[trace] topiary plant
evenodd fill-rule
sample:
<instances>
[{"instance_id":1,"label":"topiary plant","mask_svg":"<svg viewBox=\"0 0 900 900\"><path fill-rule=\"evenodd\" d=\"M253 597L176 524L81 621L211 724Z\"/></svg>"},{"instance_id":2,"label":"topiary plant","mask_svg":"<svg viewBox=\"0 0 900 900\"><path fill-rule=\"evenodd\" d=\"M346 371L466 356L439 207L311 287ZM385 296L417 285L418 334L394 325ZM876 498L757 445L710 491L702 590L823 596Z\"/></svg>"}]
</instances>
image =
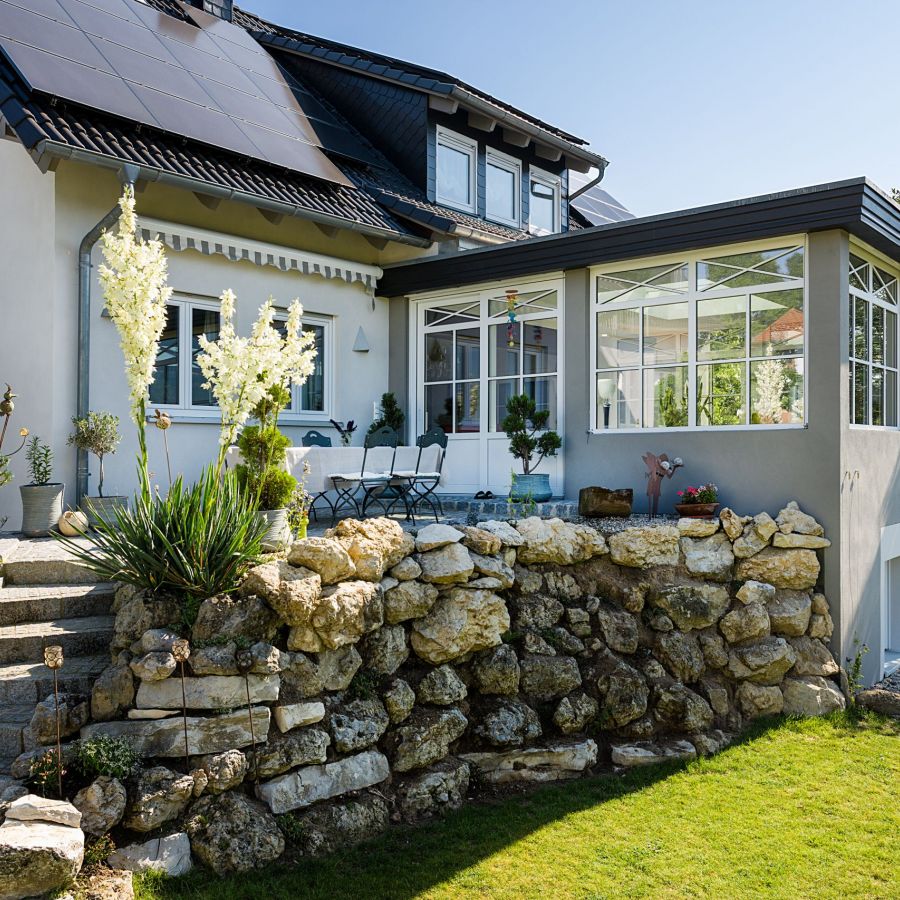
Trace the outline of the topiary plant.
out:
<instances>
[{"instance_id":1,"label":"topiary plant","mask_svg":"<svg viewBox=\"0 0 900 900\"><path fill-rule=\"evenodd\" d=\"M384 427L389 427L401 435L405 420L405 414L399 405L393 392L387 392L382 395L380 407L380 413L371 424L368 430L370 434Z\"/></svg>"},{"instance_id":2,"label":"topiary plant","mask_svg":"<svg viewBox=\"0 0 900 900\"><path fill-rule=\"evenodd\" d=\"M103 498L104 470L104 457L109 454L114 454L121 439L119 431L119 418L111 413L90 411L84 418L72 418L74 430L66 442L80 450L96 455L99 463L98 488L98 495Z\"/></svg>"},{"instance_id":3,"label":"topiary plant","mask_svg":"<svg viewBox=\"0 0 900 900\"><path fill-rule=\"evenodd\" d=\"M507 403L507 414L501 423L501 428L506 434L509 440L511 454L521 461L524 475L530 475L544 458L556 456L562 442L560 437L555 431L545 430L550 414L549 410L537 410L535 400L527 394L511 396ZM537 460L533 462L535 453L539 454Z\"/></svg>"}]
</instances>

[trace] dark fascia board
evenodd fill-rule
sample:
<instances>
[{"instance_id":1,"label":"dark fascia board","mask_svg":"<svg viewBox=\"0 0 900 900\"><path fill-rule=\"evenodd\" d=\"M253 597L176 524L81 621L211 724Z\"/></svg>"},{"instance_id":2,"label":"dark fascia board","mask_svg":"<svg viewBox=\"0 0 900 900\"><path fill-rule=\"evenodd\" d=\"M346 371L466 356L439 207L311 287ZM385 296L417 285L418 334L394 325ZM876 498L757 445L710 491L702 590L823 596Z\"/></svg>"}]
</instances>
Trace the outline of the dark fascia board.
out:
<instances>
[{"instance_id":1,"label":"dark fascia board","mask_svg":"<svg viewBox=\"0 0 900 900\"><path fill-rule=\"evenodd\" d=\"M386 267L377 292L383 296L397 296L511 278L587 267L603 263L777 236L842 228L894 259L900 260L900 207L864 177L609 224L453 255L400 263Z\"/></svg>"}]
</instances>

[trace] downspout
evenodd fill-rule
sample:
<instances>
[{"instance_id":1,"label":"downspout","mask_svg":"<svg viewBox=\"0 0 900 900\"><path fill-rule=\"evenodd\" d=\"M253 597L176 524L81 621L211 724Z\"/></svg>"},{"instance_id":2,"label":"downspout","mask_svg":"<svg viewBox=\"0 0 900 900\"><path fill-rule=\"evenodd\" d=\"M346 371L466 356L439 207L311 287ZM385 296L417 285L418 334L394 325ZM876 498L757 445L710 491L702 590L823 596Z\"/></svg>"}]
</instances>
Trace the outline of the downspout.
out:
<instances>
[{"instance_id":1,"label":"downspout","mask_svg":"<svg viewBox=\"0 0 900 900\"><path fill-rule=\"evenodd\" d=\"M569 203L589 190L593 187L601 182L605 174L606 165L598 167L598 175L573 193L568 196L568 201Z\"/></svg>"},{"instance_id":2,"label":"downspout","mask_svg":"<svg viewBox=\"0 0 900 900\"><path fill-rule=\"evenodd\" d=\"M120 210L118 203L81 239L78 258L78 326L76 418L87 416L89 409L89 388L91 301L92 253L94 246L104 232L118 221ZM89 460L87 452L79 448L77 452L76 473L76 506L81 500L88 492ZM119 172L123 186L129 186L133 189L139 173L139 167L125 164Z\"/></svg>"}]
</instances>

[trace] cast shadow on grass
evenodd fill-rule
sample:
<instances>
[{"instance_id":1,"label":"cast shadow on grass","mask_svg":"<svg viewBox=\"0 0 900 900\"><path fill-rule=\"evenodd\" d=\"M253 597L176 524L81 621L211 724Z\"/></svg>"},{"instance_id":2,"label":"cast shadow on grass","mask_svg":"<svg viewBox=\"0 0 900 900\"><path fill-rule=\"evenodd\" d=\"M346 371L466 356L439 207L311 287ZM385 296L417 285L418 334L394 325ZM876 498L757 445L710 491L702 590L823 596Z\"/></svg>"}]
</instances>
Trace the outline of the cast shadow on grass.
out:
<instances>
[{"instance_id":1,"label":"cast shadow on grass","mask_svg":"<svg viewBox=\"0 0 900 900\"><path fill-rule=\"evenodd\" d=\"M220 879L201 869L182 879L147 877L138 885L137 900L201 900L249 900L254 897L269 900L360 898L367 900L408 900L561 818L640 792L689 767L708 765L701 761L692 764L672 763L632 770L624 775L603 774L589 778L558 783L523 794L474 802L436 822L416 827L394 827L370 842L320 859L303 858L292 866L279 865L260 871ZM751 743L760 742L760 752L765 752L768 733L797 725L788 718L755 721L720 759ZM828 717L828 726L851 737L862 726L851 714L838 714ZM878 717L867 717L863 727L876 727L900 735L900 723L890 723Z\"/></svg>"}]
</instances>

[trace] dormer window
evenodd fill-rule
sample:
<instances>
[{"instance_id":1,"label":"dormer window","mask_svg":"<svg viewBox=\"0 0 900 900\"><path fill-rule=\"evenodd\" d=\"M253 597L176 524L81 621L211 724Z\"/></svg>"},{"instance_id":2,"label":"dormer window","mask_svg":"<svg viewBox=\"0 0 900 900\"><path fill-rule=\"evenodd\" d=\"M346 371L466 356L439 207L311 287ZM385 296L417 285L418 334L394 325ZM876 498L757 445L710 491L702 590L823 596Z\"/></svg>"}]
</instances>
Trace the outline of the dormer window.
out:
<instances>
[{"instance_id":1,"label":"dormer window","mask_svg":"<svg viewBox=\"0 0 900 900\"><path fill-rule=\"evenodd\" d=\"M535 168L531 166L529 175L530 179L529 198L529 230L536 234L548 234L560 231L560 209L561 181L559 177Z\"/></svg>"},{"instance_id":2,"label":"dormer window","mask_svg":"<svg viewBox=\"0 0 900 900\"><path fill-rule=\"evenodd\" d=\"M476 142L438 126L437 133L436 198L438 203L466 212L476 213L476 180L477 146Z\"/></svg>"},{"instance_id":3,"label":"dormer window","mask_svg":"<svg viewBox=\"0 0 900 900\"><path fill-rule=\"evenodd\" d=\"M490 220L516 228L520 228L520 199L521 165L519 161L489 148L486 152L486 182L485 217Z\"/></svg>"}]
</instances>

